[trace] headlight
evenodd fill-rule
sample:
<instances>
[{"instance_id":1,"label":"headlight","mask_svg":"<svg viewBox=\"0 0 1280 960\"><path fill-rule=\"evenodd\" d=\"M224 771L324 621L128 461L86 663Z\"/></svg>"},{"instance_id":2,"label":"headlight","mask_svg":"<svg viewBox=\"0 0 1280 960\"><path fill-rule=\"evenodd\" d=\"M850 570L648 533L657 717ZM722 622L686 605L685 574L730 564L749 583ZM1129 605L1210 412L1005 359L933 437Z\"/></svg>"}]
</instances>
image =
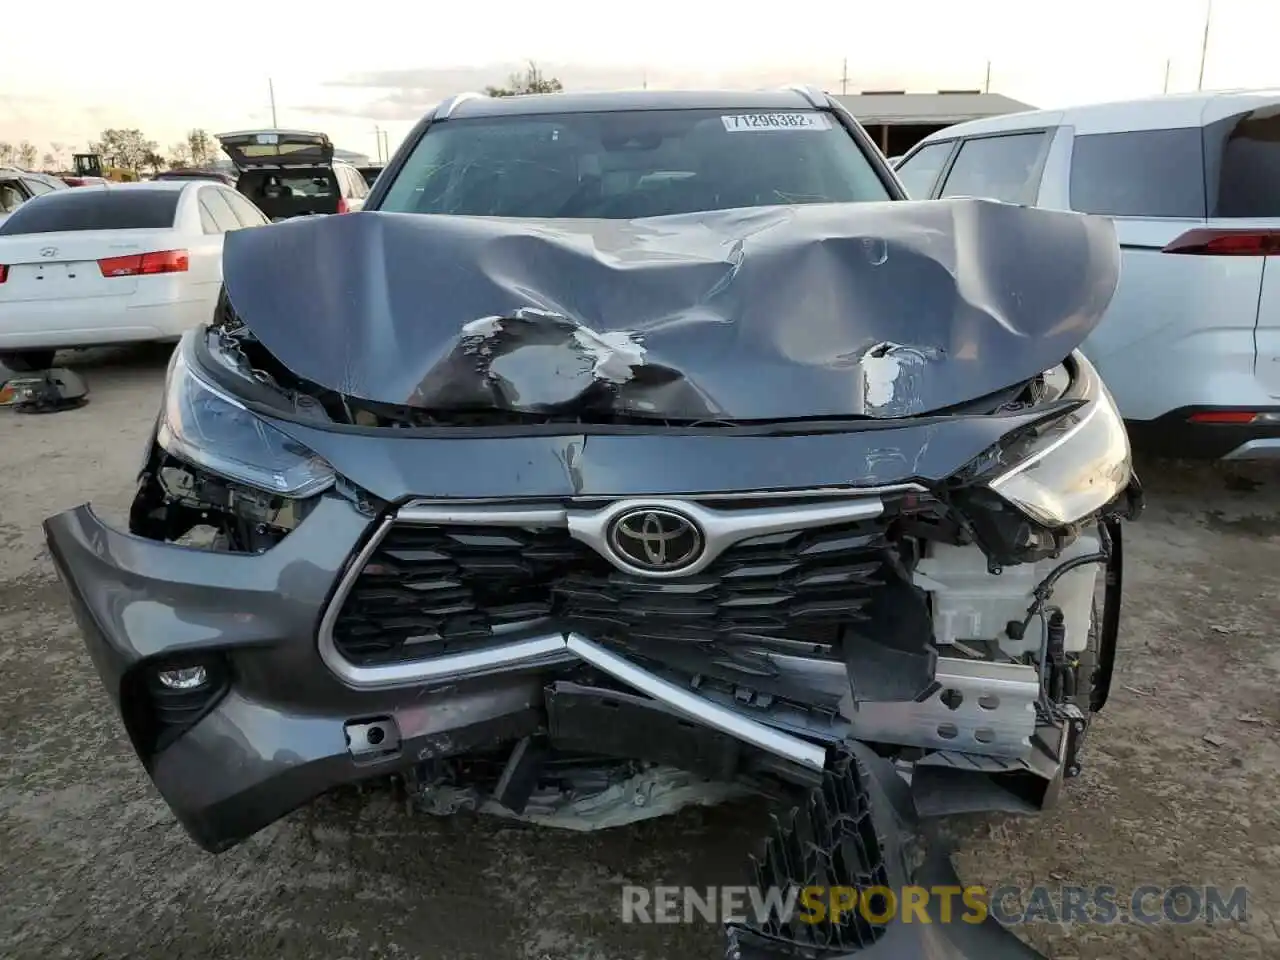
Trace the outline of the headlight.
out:
<instances>
[{"instance_id":1,"label":"headlight","mask_svg":"<svg viewBox=\"0 0 1280 960\"><path fill-rule=\"evenodd\" d=\"M1002 460L1007 465L989 483L989 488L1032 518L1048 527L1059 528L1083 519L1115 499L1127 486L1131 477L1131 451L1122 418L1092 365L1078 353L1073 355L1077 374L1066 395L1086 401L1071 413L1043 427L1005 451Z\"/></svg>"},{"instance_id":2,"label":"headlight","mask_svg":"<svg viewBox=\"0 0 1280 960\"><path fill-rule=\"evenodd\" d=\"M334 483L334 470L322 459L280 431L260 419L234 398L197 376L188 365L181 347L176 351L168 373L164 403L157 431L157 442L167 452L228 479L281 496L305 498L323 491Z\"/></svg>"}]
</instances>

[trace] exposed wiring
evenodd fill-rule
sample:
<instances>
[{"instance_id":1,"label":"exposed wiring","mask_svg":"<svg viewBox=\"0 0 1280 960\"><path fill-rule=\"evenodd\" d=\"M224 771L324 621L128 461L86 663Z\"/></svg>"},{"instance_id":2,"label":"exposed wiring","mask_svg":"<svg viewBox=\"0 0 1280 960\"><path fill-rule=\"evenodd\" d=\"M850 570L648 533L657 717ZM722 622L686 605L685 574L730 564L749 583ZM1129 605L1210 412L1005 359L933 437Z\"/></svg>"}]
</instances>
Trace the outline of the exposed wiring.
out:
<instances>
[{"instance_id":1,"label":"exposed wiring","mask_svg":"<svg viewBox=\"0 0 1280 960\"><path fill-rule=\"evenodd\" d=\"M1046 716L1052 715L1052 706L1048 694L1048 653L1049 631L1047 605L1057 581L1071 571L1090 564L1100 563L1105 565L1110 561L1112 549L1111 536L1104 523L1098 522L1100 549L1096 552L1069 559L1055 567L1032 591L1033 600L1021 625L1019 636L1024 636L1034 618L1039 617L1041 624L1041 639L1039 647L1038 668L1040 692L1039 705Z\"/></svg>"}]
</instances>

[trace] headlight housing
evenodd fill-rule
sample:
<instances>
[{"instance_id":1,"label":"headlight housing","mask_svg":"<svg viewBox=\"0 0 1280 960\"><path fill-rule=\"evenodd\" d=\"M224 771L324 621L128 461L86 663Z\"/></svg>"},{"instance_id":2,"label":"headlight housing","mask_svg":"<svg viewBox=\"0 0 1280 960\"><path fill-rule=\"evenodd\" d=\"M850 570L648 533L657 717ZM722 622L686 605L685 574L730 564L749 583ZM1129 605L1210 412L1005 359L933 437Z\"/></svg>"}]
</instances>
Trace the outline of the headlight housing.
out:
<instances>
[{"instance_id":1,"label":"headlight housing","mask_svg":"<svg viewBox=\"0 0 1280 960\"><path fill-rule=\"evenodd\" d=\"M1128 486L1132 473L1131 449L1122 418L1095 369L1078 351L1071 356L1076 373L1063 399L1083 400L1075 410L1046 424L1005 449L995 475L987 483L990 489L1029 517L1049 528L1061 528L1082 520L1116 499Z\"/></svg>"},{"instance_id":2,"label":"headlight housing","mask_svg":"<svg viewBox=\"0 0 1280 960\"><path fill-rule=\"evenodd\" d=\"M331 466L311 451L252 413L242 403L194 373L184 354L185 342L175 353L167 377L164 402L157 429L157 443L169 453L227 479L280 496L300 499L316 495L334 484L336 478Z\"/></svg>"}]
</instances>

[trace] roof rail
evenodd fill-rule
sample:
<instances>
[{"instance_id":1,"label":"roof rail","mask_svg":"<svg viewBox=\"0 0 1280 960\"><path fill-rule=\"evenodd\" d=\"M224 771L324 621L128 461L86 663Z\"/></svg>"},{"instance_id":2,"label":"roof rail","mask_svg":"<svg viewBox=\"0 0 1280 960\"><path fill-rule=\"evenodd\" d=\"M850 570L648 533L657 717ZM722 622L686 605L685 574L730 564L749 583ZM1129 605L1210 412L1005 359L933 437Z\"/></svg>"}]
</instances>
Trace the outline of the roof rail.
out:
<instances>
[{"instance_id":1,"label":"roof rail","mask_svg":"<svg viewBox=\"0 0 1280 960\"><path fill-rule=\"evenodd\" d=\"M825 93L816 87L804 84L792 84L786 86L784 89L796 92L800 94L815 108L824 108L828 106L828 101Z\"/></svg>"},{"instance_id":2,"label":"roof rail","mask_svg":"<svg viewBox=\"0 0 1280 960\"><path fill-rule=\"evenodd\" d=\"M438 107L435 115L437 119L447 119L458 105L468 100L486 98L488 94L472 91L458 94L446 100Z\"/></svg>"}]
</instances>

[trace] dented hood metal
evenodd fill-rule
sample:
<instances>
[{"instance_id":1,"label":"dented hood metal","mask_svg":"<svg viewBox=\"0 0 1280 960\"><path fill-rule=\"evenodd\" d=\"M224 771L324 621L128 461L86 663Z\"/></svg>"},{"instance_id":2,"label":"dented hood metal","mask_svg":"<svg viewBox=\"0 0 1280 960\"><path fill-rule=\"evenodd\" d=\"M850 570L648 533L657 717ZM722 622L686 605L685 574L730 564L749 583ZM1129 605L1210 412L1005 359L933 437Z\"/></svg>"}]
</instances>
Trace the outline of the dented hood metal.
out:
<instances>
[{"instance_id":1,"label":"dented hood metal","mask_svg":"<svg viewBox=\"0 0 1280 960\"><path fill-rule=\"evenodd\" d=\"M227 235L224 256L225 285L233 308L265 347L298 377L358 399L440 410L485 409L527 413L620 414L678 420L728 419L742 421L821 417L902 418L948 408L1013 386L1060 362L1097 325L1118 283L1119 251L1110 220L978 200L948 200L736 209L630 221L526 220L369 212L303 220Z\"/></svg>"}]
</instances>

